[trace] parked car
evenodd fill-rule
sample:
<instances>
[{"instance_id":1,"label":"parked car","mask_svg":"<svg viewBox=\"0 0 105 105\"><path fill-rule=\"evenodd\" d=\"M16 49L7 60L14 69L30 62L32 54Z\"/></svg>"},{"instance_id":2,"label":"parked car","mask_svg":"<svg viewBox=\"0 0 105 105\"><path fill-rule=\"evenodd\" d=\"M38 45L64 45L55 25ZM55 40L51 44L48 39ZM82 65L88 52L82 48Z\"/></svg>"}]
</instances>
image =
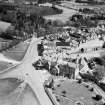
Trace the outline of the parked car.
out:
<instances>
[{"instance_id":1,"label":"parked car","mask_svg":"<svg viewBox=\"0 0 105 105\"><path fill-rule=\"evenodd\" d=\"M42 56L43 55L44 47L42 44L38 44L37 48L38 52L38 56Z\"/></svg>"}]
</instances>

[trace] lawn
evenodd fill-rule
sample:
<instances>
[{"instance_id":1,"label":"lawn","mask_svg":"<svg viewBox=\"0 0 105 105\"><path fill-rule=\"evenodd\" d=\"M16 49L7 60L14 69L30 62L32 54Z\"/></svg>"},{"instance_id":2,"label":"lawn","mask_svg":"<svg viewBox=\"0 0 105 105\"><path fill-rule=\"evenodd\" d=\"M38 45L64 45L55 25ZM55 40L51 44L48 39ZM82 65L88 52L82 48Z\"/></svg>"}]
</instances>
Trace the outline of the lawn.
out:
<instances>
[{"instance_id":1,"label":"lawn","mask_svg":"<svg viewBox=\"0 0 105 105\"><path fill-rule=\"evenodd\" d=\"M3 52L3 55L8 58L11 59L18 61L21 61L23 59L29 45L29 43L24 42L20 42L20 43L12 48L8 49L8 50Z\"/></svg>"},{"instance_id":2,"label":"lawn","mask_svg":"<svg viewBox=\"0 0 105 105\"><path fill-rule=\"evenodd\" d=\"M0 105L17 105L15 104L20 105L40 105L38 100L37 99L37 98L33 91L29 85L24 86L23 84L26 84L16 78L7 78L5 79L0 79Z\"/></svg>"}]
</instances>

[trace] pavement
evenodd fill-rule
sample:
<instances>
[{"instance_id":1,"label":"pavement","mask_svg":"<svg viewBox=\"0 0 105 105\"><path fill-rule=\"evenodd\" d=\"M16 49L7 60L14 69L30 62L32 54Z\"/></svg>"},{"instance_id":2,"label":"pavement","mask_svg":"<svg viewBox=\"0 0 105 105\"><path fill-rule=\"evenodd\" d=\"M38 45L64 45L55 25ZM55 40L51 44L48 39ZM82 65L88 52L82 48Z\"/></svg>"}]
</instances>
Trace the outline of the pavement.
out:
<instances>
[{"instance_id":1,"label":"pavement","mask_svg":"<svg viewBox=\"0 0 105 105\"><path fill-rule=\"evenodd\" d=\"M9 78L16 78L20 79L30 86L31 87L39 102L40 102L40 105L52 105L52 103L45 92L43 85L44 80L42 79L44 78L41 72L42 71L39 71L35 70L35 69L32 65L32 63L39 59L39 57L37 51L37 45L41 40L41 38L37 38L39 39L33 37L29 47L23 60L22 60L21 64L17 65L19 66L13 67L13 68L8 70L3 73L0 74L0 79ZM25 89L24 86L23 89ZM35 104L38 105L39 105L39 104Z\"/></svg>"}]
</instances>

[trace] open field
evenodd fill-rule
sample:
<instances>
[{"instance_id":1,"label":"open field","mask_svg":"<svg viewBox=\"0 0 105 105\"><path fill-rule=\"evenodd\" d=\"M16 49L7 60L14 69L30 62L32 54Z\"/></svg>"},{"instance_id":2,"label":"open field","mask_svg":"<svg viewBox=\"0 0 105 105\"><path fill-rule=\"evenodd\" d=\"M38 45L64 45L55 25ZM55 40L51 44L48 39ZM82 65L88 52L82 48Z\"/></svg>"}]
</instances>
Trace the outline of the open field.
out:
<instances>
[{"instance_id":1,"label":"open field","mask_svg":"<svg viewBox=\"0 0 105 105\"><path fill-rule=\"evenodd\" d=\"M34 13L40 16L52 15L59 14L62 12L61 10L57 9L58 10L51 8L53 7L45 6L39 5L41 6L34 5L30 5L32 6L27 6L28 10L30 11L30 13L34 14ZM25 7L23 6L21 7L23 12L24 10L25 12L26 6Z\"/></svg>"},{"instance_id":2,"label":"open field","mask_svg":"<svg viewBox=\"0 0 105 105\"><path fill-rule=\"evenodd\" d=\"M6 62L2 61L0 61L0 72L4 70L5 69L10 68L8 67L13 66L13 64L11 63Z\"/></svg>"},{"instance_id":3,"label":"open field","mask_svg":"<svg viewBox=\"0 0 105 105\"><path fill-rule=\"evenodd\" d=\"M11 59L13 59L17 61L21 61L23 58L26 52L29 45L29 43L21 42L20 43L12 48L8 49L8 50L3 52L3 55L8 58Z\"/></svg>"},{"instance_id":4,"label":"open field","mask_svg":"<svg viewBox=\"0 0 105 105\"><path fill-rule=\"evenodd\" d=\"M71 9L70 9L60 6L56 5L56 7L63 10L63 13L62 14L52 15L43 17L46 19L57 20L62 20L60 21L64 22L68 21L69 17L70 17L78 11Z\"/></svg>"},{"instance_id":5,"label":"open field","mask_svg":"<svg viewBox=\"0 0 105 105\"><path fill-rule=\"evenodd\" d=\"M5 79L1 79L0 82L0 105L39 105L36 97L29 85L25 85L24 83L24 86L20 84L23 84L23 82L18 80L19 79L13 78L7 78Z\"/></svg>"}]
</instances>

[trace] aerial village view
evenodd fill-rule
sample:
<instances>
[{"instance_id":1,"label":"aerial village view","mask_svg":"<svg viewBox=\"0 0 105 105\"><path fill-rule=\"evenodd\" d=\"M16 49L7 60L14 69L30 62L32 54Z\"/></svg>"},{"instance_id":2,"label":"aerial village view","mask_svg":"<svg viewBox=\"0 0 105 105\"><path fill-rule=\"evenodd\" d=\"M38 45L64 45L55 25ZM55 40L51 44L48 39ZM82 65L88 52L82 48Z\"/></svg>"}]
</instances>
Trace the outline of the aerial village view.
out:
<instances>
[{"instance_id":1,"label":"aerial village view","mask_svg":"<svg viewBox=\"0 0 105 105\"><path fill-rule=\"evenodd\" d=\"M0 0L0 105L105 105L105 0Z\"/></svg>"}]
</instances>

